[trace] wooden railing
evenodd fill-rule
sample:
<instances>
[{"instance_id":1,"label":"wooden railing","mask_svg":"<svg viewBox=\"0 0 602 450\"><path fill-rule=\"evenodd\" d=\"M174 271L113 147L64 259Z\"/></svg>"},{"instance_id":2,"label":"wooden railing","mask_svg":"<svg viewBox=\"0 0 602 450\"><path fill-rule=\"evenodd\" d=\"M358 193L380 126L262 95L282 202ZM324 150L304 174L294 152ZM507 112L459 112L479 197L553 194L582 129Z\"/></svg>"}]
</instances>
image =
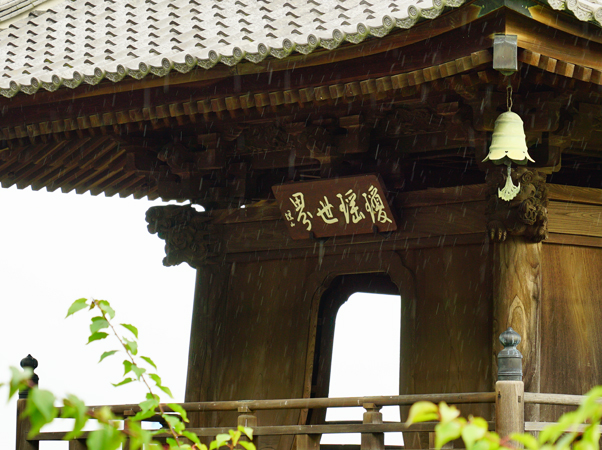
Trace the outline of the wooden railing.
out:
<instances>
[{"instance_id":1,"label":"wooden railing","mask_svg":"<svg viewBox=\"0 0 602 450\"><path fill-rule=\"evenodd\" d=\"M394 405L401 406L409 406L418 401L445 402L449 404L494 404L496 397L494 392L479 393L439 394L359 397L261 400L241 401L200 402L179 403L181 407L188 412L239 412L238 423L228 427L194 428L188 429L200 436L213 437L239 425L252 426L256 437L289 435L296 436L296 450L318 449L320 437L324 434L362 433L361 449L377 450L384 447L384 432L434 432L435 422L414 424L408 427L402 422L383 423L380 411L381 407ZM279 425L273 426L257 425L255 411L274 410L333 408L340 407L364 407L364 419L362 423L347 422L343 423L330 423L319 425ZM52 441L63 440L67 432L42 432L30 440L25 439L29 428L26 420L20 420L18 426L18 435L17 450L33 450L40 441ZM113 413L126 419L140 410L139 406L135 404L109 405ZM88 433L84 433L78 441L71 441L70 450L85 448L84 441ZM23 411L26 399L18 399L18 410ZM102 406L89 406L90 410L98 409ZM490 429L495 429L492 421Z\"/></svg>"},{"instance_id":2,"label":"wooden railing","mask_svg":"<svg viewBox=\"0 0 602 450\"><path fill-rule=\"evenodd\" d=\"M380 409L384 406L409 406L419 401L444 402L455 405L495 404L495 420L489 423L490 430L494 430L502 437L526 431L539 431L548 423L524 421L525 404L578 406L586 397L579 395L545 394L524 392L521 367L522 357L516 348L521 338L510 328L500 338L504 346L498 357L498 379L493 392L429 394L413 395L334 398L315 398L233 401L191 402L178 404L186 411L198 413L215 412L238 412L238 420L229 427L193 428L188 429L201 437L213 437L239 425L252 427L260 445L262 436L295 436L294 450L320 450L320 439L323 434L361 433L361 450L384 450L384 432L427 432L433 438L436 422L419 423L408 426L403 422L383 423ZM258 424L255 412L269 410L296 410L361 406L364 410L362 422L329 423L316 425L280 425ZM29 423L27 419L18 419L16 450L37 450L41 441L63 440L67 432L43 432L32 438L28 439ZM138 404L110 405L112 412L126 420L140 410ZM69 450L85 450L86 432L80 438L69 442ZM18 418L25 409L27 391L21 393L17 405ZM101 406L89 406L92 411ZM432 449L434 440L428 439ZM169 437L165 434L157 437Z\"/></svg>"},{"instance_id":3,"label":"wooden railing","mask_svg":"<svg viewBox=\"0 0 602 450\"><path fill-rule=\"evenodd\" d=\"M495 420L489 423L490 430L495 430L503 436L514 432L531 431L539 431L548 423L532 422L524 422L524 404L535 404L578 406L583 400L585 396L575 395L528 393L522 392L523 381L498 381L494 392L410 395L336 398L290 399L179 403L181 407L188 412L239 412L238 424L253 427L255 437L289 435L296 436L295 450L316 450L320 448L319 442L322 434L361 433L362 439L361 450L384 450L384 433L393 432L434 432L436 422L419 423L407 426L402 422L383 423L382 415L379 411L382 406L408 406L418 401L444 402L457 405L476 404L495 404ZM338 407L361 407L365 410L363 423L346 422L317 425L257 425L255 411L301 409L334 408ZM26 436L29 430L27 420L18 420L17 450L37 450L40 441L52 441L63 440L67 432L43 432L28 440ZM126 419L140 410L137 404L110 405L112 412ZM238 425L233 423L231 427L193 428L188 429L200 436L209 437L224 433ZM84 433L79 440L70 441L70 450L85 449L85 439L88 433ZM18 412L24 410L26 399L18 399ZM91 411L101 406L90 406Z\"/></svg>"}]
</instances>

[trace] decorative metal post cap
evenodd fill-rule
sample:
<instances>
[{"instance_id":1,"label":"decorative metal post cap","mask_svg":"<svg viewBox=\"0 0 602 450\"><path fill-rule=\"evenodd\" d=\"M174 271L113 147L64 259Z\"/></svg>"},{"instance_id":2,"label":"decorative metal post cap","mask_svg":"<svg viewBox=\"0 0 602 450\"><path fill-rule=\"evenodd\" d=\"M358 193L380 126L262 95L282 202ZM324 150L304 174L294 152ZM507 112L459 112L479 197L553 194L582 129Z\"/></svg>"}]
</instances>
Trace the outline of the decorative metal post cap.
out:
<instances>
[{"instance_id":1,"label":"decorative metal post cap","mask_svg":"<svg viewBox=\"0 0 602 450\"><path fill-rule=\"evenodd\" d=\"M38 367L38 361L29 354L24 358L20 361L20 366L24 369L27 367L33 368L31 369L34 370Z\"/></svg>"},{"instance_id":2,"label":"decorative metal post cap","mask_svg":"<svg viewBox=\"0 0 602 450\"><path fill-rule=\"evenodd\" d=\"M510 327L500 335L499 339L504 347L504 349L498 353L498 381L522 381L522 355L516 347L521 341L521 336Z\"/></svg>"},{"instance_id":3,"label":"decorative metal post cap","mask_svg":"<svg viewBox=\"0 0 602 450\"><path fill-rule=\"evenodd\" d=\"M20 366L24 369L28 367L34 370L38 367L38 361L29 354L24 358L20 362ZM24 399L28 397L28 393L29 389L19 390L19 398ZM37 374L33 373L31 378L31 382L36 386L38 385L39 379Z\"/></svg>"}]
</instances>

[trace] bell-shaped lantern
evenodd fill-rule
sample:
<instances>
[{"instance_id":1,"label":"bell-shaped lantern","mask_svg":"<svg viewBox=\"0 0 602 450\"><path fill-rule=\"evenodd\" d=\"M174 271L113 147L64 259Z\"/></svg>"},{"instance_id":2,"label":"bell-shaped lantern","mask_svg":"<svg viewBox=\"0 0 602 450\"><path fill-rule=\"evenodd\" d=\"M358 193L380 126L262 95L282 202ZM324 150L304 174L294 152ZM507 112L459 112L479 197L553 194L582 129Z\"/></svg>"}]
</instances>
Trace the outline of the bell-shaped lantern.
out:
<instances>
[{"instance_id":1,"label":"bell-shaped lantern","mask_svg":"<svg viewBox=\"0 0 602 450\"><path fill-rule=\"evenodd\" d=\"M508 111L503 113L496 119L489 153L485 159L484 162L489 160L496 164L509 164L513 162L519 165L525 165L529 161L534 162L534 160L529 156L523 124L523 122L519 115L511 111Z\"/></svg>"},{"instance_id":2,"label":"bell-shaped lantern","mask_svg":"<svg viewBox=\"0 0 602 450\"><path fill-rule=\"evenodd\" d=\"M506 180L506 183L503 189L498 189L498 196L504 200L509 201L516 197L520 191L520 182L517 187L513 184L511 176L511 163L513 162L519 165L525 165L529 161L534 162L534 160L529 156L523 124L523 122L519 115L509 110L499 115L495 122L491 145L487 156L483 161L491 161L495 164L506 164L508 168Z\"/></svg>"}]
</instances>

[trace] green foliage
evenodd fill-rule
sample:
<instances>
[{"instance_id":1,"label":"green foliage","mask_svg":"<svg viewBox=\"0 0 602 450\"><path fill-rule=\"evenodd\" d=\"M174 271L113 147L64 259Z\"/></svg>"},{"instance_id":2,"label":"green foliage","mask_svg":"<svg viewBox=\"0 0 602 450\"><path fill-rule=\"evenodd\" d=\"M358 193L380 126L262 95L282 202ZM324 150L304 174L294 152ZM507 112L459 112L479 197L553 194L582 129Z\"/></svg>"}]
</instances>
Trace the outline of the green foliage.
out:
<instances>
[{"instance_id":1,"label":"green foliage","mask_svg":"<svg viewBox=\"0 0 602 450\"><path fill-rule=\"evenodd\" d=\"M121 350L105 351L100 357L99 363L109 357L123 352L124 379L112 385L121 386L136 381L143 383L147 389L146 399L139 404L140 411L132 417L127 418L124 430L120 429L123 418L115 416L107 406L93 411L88 409L83 401L71 394L64 399L60 417L74 419L72 431L66 434L65 439L69 440L81 437L83 428L90 419L95 419L100 425L99 429L89 433L86 442L88 450L117 450L128 438L131 450L162 450L163 446L154 438L158 433L166 433L172 436L166 439L170 449L208 450L195 433L185 429L189 421L186 412L182 406L174 403L165 404L160 402L160 396L153 391L151 381L158 390L172 397L171 389L163 384L161 377L156 373L147 372L149 367L157 371L157 366L149 356L138 356L138 329L131 324L119 323L120 327L130 332L127 339L118 333L112 321L116 314L108 301L80 298L69 307L66 318L86 309L96 310L98 314L90 319L90 333L87 344L106 339L112 333L121 346ZM54 404L56 399L52 393L38 388L31 383L32 370L28 368L23 371L11 367L11 380L9 386L9 400L21 389L30 389L25 410L21 418L29 418L31 425L30 437L37 435L43 426L57 418L59 410ZM243 434L252 440L252 429L241 427L228 434L220 435L211 443L210 448L227 447L233 449L237 444L247 450L256 450L252 442L240 439ZM147 430L142 427L142 421L159 415L167 425L167 430ZM143 368L142 363L148 366Z\"/></svg>"},{"instance_id":2,"label":"green foliage","mask_svg":"<svg viewBox=\"0 0 602 450\"><path fill-rule=\"evenodd\" d=\"M23 417L28 417L31 422L31 428L29 433L29 437L32 437L39 433L40 429L45 425L53 421L58 415L58 409L54 406L55 396L49 391L35 388L37 389L31 389L29 394L26 408L23 413Z\"/></svg>"},{"instance_id":3,"label":"green foliage","mask_svg":"<svg viewBox=\"0 0 602 450\"><path fill-rule=\"evenodd\" d=\"M438 421L435 430L435 445L438 450L448 442L462 437L466 450L516 450L519 444L528 450L599 450L600 433L599 426L602 419L602 385L591 390L577 410L564 414L558 422L544 428L537 438L527 433L513 434L509 437L501 439L497 433L488 431L488 424L484 419L477 417L462 418L457 408L449 406L443 402L438 405L430 402L418 402L411 407L407 424L429 421Z\"/></svg>"},{"instance_id":4,"label":"green foliage","mask_svg":"<svg viewBox=\"0 0 602 450\"><path fill-rule=\"evenodd\" d=\"M28 383L33 374L32 369L28 367L22 371L14 367L10 367L11 375L11 380L9 384L9 399L14 395L20 390L26 389L28 387Z\"/></svg>"},{"instance_id":5,"label":"green foliage","mask_svg":"<svg viewBox=\"0 0 602 450\"><path fill-rule=\"evenodd\" d=\"M74 423L73 430L64 437L67 440L78 438L81 434L83 429L89 418L88 409L84 402L74 395L68 395L66 399L63 400L63 407L61 417L64 418L71 418L75 419Z\"/></svg>"}]
</instances>

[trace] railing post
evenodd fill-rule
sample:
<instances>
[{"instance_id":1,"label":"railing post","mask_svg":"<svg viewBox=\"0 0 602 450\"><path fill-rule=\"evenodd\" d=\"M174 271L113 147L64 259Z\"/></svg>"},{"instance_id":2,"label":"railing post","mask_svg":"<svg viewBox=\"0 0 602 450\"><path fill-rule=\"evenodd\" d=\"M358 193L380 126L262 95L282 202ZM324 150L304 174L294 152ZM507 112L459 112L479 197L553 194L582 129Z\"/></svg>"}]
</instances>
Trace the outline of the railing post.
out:
<instances>
[{"instance_id":1,"label":"railing post","mask_svg":"<svg viewBox=\"0 0 602 450\"><path fill-rule=\"evenodd\" d=\"M19 397L17 401L17 419L16 442L16 450L39 450L39 441L28 441L27 437L31 427L29 419L25 418L21 419L21 416L25 409L29 391L29 387L19 392ZM29 355L21 360L20 364L23 369L29 367L34 371L38 365L38 361L30 355ZM37 385L39 381L38 375L34 373L31 378L32 384Z\"/></svg>"},{"instance_id":2,"label":"railing post","mask_svg":"<svg viewBox=\"0 0 602 450\"><path fill-rule=\"evenodd\" d=\"M361 438L361 450L384 450L384 433L362 433ZM363 406L366 410L363 415L363 424L382 424L382 414L380 411L381 407L376 405L373 403L365 403Z\"/></svg>"},{"instance_id":3,"label":"railing post","mask_svg":"<svg viewBox=\"0 0 602 450\"><path fill-rule=\"evenodd\" d=\"M258 422L257 417L250 408L246 406L242 406L238 408L238 414L237 424L238 426L249 427L254 429L258 426ZM258 443L258 439L254 434L253 441L257 448L259 447ZM248 440L244 435L239 439L244 440Z\"/></svg>"},{"instance_id":4,"label":"railing post","mask_svg":"<svg viewBox=\"0 0 602 450\"><path fill-rule=\"evenodd\" d=\"M510 327L500 335L499 339L504 348L498 355L498 376L496 384L496 417L495 419L496 431L502 439L509 436L513 433L524 433L524 384L522 380L522 355L516 348L521 341L521 336Z\"/></svg>"}]
</instances>

